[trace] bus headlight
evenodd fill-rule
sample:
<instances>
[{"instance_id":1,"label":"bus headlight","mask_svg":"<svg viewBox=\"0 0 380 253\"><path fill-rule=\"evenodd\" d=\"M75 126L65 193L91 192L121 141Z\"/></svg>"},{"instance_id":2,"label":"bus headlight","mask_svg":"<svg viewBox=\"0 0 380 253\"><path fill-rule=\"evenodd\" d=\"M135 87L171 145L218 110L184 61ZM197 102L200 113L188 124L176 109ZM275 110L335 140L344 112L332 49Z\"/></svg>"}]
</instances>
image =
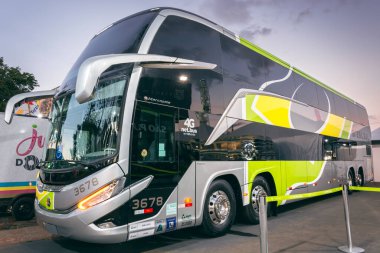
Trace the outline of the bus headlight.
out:
<instances>
[{"instance_id":1,"label":"bus headlight","mask_svg":"<svg viewBox=\"0 0 380 253\"><path fill-rule=\"evenodd\" d=\"M85 210L102 202L110 198L120 192L123 187L122 183L119 182L123 182L126 180L114 180L114 181L95 192L78 203L78 208L82 210Z\"/></svg>"}]
</instances>

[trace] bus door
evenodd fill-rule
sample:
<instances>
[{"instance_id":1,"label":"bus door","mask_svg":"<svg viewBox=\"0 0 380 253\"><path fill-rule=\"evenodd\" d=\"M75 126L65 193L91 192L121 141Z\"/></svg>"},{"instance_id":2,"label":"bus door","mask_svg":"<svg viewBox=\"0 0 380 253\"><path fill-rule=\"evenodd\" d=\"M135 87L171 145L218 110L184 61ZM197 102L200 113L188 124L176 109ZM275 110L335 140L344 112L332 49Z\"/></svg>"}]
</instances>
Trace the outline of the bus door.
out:
<instances>
[{"instance_id":1,"label":"bus door","mask_svg":"<svg viewBox=\"0 0 380 253\"><path fill-rule=\"evenodd\" d=\"M325 163L324 171L322 176L321 177L321 184L328 184L323 188L325 189L337 187L340 185L340 179L342 179L342 177L339 169L340 163L336 161L338 160L337 151L336 138L330 137L323 137L323 142L322 143L323 147L322 152L323 150L322 156L323 160Z\"/></svg>"},{"instance_id":2,"label":"bus door","mask_svg":"<svg viewBox=\"0 0 380 253\"><path fill-rule=\"evenodd\" d=\"M151 175L154 177L149 186L131 199L130 202L128 220L129 223L152 217L158 213L162 208L166 208L166 219L172 219L170 223L175 229L177 216L177 191L174 191L179 181L178 166L178 155L175 140L175 123L178 117L178 108L139 101L136 104L132 134L130 172L130 183L132 184ZM166 227L166 232L171 228ZM164 219L161 223L167 223Z\"/></svg>"}]
</instances>

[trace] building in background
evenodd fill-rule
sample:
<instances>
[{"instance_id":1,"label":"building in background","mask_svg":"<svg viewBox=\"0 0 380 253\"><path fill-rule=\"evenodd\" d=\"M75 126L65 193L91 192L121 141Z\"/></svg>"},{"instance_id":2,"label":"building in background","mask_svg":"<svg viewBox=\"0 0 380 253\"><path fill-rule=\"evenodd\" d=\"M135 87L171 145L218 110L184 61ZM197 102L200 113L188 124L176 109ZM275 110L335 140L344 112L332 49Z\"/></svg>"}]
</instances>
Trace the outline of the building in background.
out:
<instances>
[{"instance_id":1,"label":"building in background","mask_svg":"<svg viewBox=\"0 0 380 253\"><path fill-rule=\"evenodd\" d=\"M372 155L373 159L374 177L374 181L376 182L380 182L380 128L378 128L372 132Z\"/></svg>"}]
</instances>

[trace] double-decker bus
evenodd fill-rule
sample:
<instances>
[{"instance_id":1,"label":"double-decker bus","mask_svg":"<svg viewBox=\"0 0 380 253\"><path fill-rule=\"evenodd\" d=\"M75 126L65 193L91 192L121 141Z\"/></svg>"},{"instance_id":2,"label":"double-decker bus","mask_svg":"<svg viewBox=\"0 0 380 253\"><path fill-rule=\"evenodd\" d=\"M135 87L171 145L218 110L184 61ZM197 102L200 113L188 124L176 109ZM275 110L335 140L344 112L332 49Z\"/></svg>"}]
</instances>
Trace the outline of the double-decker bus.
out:
<instances>
[{"instance_id":1,"label":"double-decker bus","mask_svg":"<svg viewBox=\"0 0 380 253\"><path fill-rule=\"evenodd\" d=\"M141 12L114 23L93 38L75 63L55 95L51 115L51 126L47 137L46 152L37 183L36 214L42 225L50 232L88 242L115 243L194 226L201 226L204 232L213 236L223 235L229 230L238 214L250 223L258 223L258 208L256 197L261 194L284 195L317 191L339 186L343 179L360 186L373 178L368 117L364 107L349 98L224 28L206 19L184 11L170 8L157 8ZM13 106L9 102L6 117L9 122ZM286 201L268 206L269 215L273 210ZM35 93L24 96L39 96Z\"/></svg>"}]
</instances>

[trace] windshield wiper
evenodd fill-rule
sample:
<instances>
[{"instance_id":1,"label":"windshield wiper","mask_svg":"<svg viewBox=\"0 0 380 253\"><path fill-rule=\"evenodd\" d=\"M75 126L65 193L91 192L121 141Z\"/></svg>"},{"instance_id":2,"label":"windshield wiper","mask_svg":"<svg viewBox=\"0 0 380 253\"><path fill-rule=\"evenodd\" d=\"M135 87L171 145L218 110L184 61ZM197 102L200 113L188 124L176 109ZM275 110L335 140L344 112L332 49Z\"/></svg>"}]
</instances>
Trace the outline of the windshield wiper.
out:
<instances>
[{"instance_id":1,"label":"windshield wiper","mask_svg":"<svg viewBox=\"0 0 380 253\"><path fill-rule=\"evenodd\" d=\"M90 163L76 160L53 160L49 161L41 161L37 166L38 169L44 169L47 164L47 168L45 169L50 169L49 166L51 164L54 166L53 164L59 164L59 163L63 164L78 165L76 164L89 168L97 168L97 167L94 163ZM70 169L70 167L66 168L62 167L64 168L54 168L55 169Z\"/></svg>"}]
</instances>

